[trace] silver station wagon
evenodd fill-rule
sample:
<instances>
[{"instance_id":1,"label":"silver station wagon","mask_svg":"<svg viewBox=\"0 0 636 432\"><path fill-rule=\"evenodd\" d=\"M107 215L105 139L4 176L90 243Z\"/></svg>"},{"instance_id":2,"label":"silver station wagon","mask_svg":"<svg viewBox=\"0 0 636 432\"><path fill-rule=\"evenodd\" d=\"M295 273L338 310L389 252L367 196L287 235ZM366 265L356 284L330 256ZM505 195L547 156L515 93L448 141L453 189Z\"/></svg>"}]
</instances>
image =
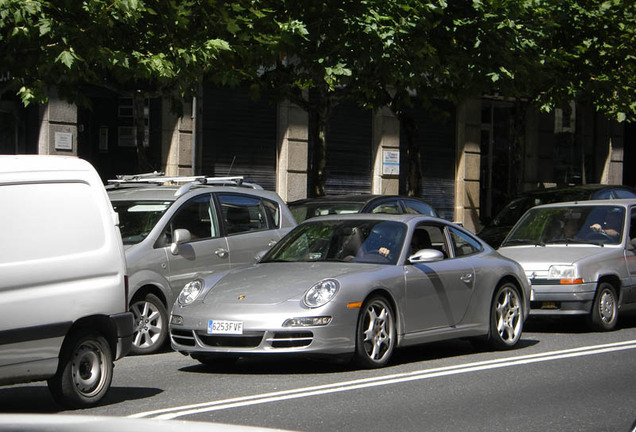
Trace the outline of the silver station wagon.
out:
<instances>
[{"instance_id":1,"label":"silver station wagon","mask_svg":"<svg viewBox=\"0 0 636 432\"><path fill-rule=\"evenodd\" d=\"M615 329L619 310L630 304L636 304L636 199L584 201L543 205L531 208L513 228L498 250L501 254L517 261L523 266L532 286L531 315L586 315L592 328L601 331Z\"/></svg>"}]
</instances>

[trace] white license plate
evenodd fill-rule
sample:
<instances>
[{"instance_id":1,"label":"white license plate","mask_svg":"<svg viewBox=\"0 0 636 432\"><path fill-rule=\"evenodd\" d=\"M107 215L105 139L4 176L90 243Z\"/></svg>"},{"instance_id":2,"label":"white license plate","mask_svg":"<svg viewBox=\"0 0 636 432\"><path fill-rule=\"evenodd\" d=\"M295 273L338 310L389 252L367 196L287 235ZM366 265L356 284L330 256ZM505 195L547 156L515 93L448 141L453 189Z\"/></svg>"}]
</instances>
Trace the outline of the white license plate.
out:
<instances>
[{"instance_id":1,"label":"white license plate","mask_svg":"<svg viewBox=\"0 0 636 432\"><path fill-rule=\"evenodd\" d=\"M213 320L208 320L207 333L210 334L243 334L243 322L239 321Z\"/></svg>"}]
</instances>

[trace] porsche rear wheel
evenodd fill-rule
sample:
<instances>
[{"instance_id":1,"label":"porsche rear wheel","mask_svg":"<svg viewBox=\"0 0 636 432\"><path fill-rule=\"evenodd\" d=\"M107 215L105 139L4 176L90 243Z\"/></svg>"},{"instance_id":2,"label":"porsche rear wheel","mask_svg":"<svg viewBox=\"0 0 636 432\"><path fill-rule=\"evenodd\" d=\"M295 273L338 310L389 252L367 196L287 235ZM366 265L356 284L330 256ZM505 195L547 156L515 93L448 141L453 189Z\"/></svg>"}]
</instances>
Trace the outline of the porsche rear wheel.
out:
<instances>
[{"instance_id":1,"label":"porsche rear wheel","mask_svg":"<svg viewBox=\"0 0 636 432\"><path fill-rule=\"evenodd\" d=\"M355 360L358 365L365 368L377 368L385 366L390 359L395 347L396 340L395 317L394 311L388 301L383 296L373 296L366 301L360 311L357 327Z\"/></svg>"},{"instance_id":2,"label":"porsche rear wheel","mask_svg":"<svg viewBox=\"0 0 636 432\"><path fill-rule=\"evenodd\" d=\"M489 341L491 346L496 349L506 349L514 347L520 339L522 333L524 320L522 304L522 299L516 286L507 282L502 284L496 289L491 306L490 321L490 334Z\"/></svg>"}]
</instances>

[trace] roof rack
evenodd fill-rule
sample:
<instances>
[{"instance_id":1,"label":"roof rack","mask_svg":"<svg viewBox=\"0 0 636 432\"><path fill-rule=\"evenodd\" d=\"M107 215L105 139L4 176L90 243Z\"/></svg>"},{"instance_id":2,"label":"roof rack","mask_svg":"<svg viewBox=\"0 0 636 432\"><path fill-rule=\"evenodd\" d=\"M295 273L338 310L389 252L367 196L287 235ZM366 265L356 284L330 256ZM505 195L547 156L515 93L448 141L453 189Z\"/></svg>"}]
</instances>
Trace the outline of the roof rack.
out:
<instances>
[{"instance_id":1,"label":"roof rack","mask_svg":"<svg viewBox=\"0 0 636 432\"><path fill-rule=\"evenodd\" d=\"M186 192L194 186L202 185L235 186L241 186L256 189L264 189L255 183L244 182L243 176L211 177L201 176L167 176L162 172L156 172L149 173L126 175L117 175L115 179L108 180L108 184L107 188L112 189L123 187L143 186L171 184L172 185L183 185L175 195L180 195Z\"/></svg>"}]
</instances>

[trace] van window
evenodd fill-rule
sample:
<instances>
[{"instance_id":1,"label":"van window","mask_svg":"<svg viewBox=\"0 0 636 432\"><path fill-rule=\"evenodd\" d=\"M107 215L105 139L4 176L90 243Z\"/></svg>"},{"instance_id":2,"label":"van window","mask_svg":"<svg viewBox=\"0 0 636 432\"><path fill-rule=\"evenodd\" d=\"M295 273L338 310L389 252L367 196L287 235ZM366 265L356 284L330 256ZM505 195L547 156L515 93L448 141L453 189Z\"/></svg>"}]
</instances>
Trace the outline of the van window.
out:
<instances>
[{"instance_id":1,"label":"van window","mask_svg":"<svg viewBox=\"0 0 636 432\"><path fill-rule=\"evenodd\" d=\"M20 184L0 186L0 202L4 203L0 215L0 225L3 233L0 251L0 263L29 261L89 252L102 247L105 243L104 223L97 198L94 189L85 183L71 183Z\"/></svg>"}]
</instances>

